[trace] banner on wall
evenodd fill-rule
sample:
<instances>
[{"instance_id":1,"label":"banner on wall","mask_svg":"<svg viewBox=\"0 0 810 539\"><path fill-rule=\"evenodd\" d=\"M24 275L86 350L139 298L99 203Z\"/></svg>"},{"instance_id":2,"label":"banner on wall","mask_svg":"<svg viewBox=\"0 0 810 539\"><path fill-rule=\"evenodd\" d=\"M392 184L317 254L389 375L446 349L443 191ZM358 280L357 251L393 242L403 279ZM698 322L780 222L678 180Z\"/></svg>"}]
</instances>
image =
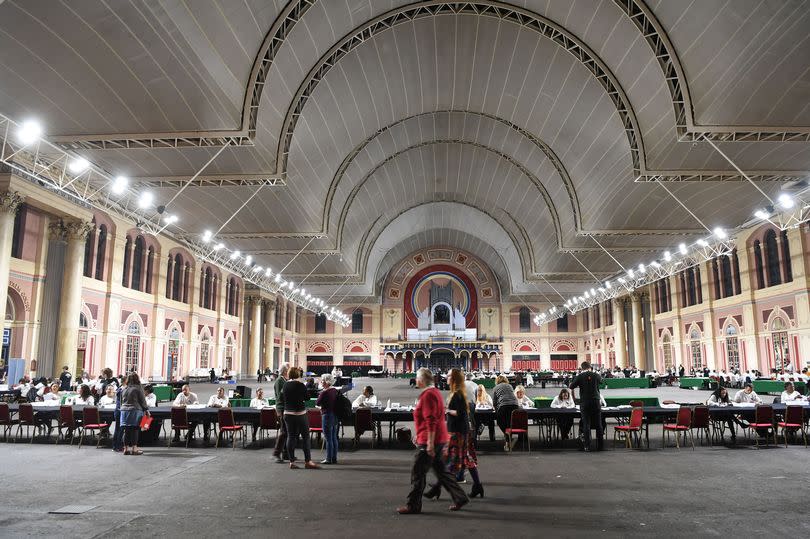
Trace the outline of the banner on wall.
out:
<instances>
[{"instance_id":1,"label":"banner on wall","mask_svg":"<svg viewBox=\"0 0 810 539\"><path fill-rule=\"evenodd\" d=\"M537 354L521 354L521 355L512 355L512 371L535 371L540 370L540 356Z\"/></svg>"},{"instance_id":2,"label":"banner on wall","mask_svg":"<svg viewBox=\"0 0 810 539\"><path fill-rule=\"evenodd\" d=\"M307 367L320 366L333 366L334 361L332 356L307 356Z\"/></svg>"},{"instance_id":3,"label":"banner on wall","mask_svg":"<svg viewBox=\"0 0 810 539\"><path fill-rule=\"evenodd\" d=\"M357 366L361 367L366 366L370 366L371 362L371 356L344 356L343 361L343 366Z\"/></svg>"},{"instance_id":4,"label":"banner on wall","mask_svg":"<svg viewBox=\"0 0 810 539\"><path fill-rule=\"evenodd\" d=\"M550 362L552 371L575 371L578 367L577 361L578 359L576 354L565 354L563 355L551 355L551 359Z\"/></svg>"}]
</instances>

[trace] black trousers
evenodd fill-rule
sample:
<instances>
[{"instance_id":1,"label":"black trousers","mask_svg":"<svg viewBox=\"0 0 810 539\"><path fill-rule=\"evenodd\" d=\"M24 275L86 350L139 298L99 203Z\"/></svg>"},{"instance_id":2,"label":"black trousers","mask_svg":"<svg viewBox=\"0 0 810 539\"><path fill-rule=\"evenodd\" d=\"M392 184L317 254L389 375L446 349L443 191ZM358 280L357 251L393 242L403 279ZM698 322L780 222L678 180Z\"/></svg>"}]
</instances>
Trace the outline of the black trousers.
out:
<instances>
[{"instance_id":1,"label":"black trousers","mask_svg":"<svg viewBox=\"0 0 810 539\"><path fill-rule=\"evenodd\" d=\"M447 490L455 504L464 504L469 500L467 496L459 486L454 476L447 469L446 464L442 456L444 445L435 445L435 456L431 457L424 446L420 446L415 453L411 473L411 489L407 498L407 506L416 511L421 511L423 494L426 484L426 478L428 471L432 469L437 478L439 485Z\"/></svg>"},{"instance_id":2,"label":"black trousers","mask_svg":"<svg viewBox=\"0 0 810 539\"><path fill-rule=\"evenodd\" d=\"M284 414L284 421L287 426L287 450L290 462L295 462L295 448L299 436L302 438L304 459L306 463L312 460L311 455L309 427L308 415L292 415Z\"/></svg>"},{"instance_id":3,"label":"black trousers","mask_svg":"<svg viewBox=\"0 0 810 539\"><path fill-rule=\"evenodd\" d=\"M513 411L518 409L518 405L504 405L499 407L496 413L496 420L498 426L505 435L505 429L509 428L511 423L511 416Z\"/></svg>"},{"instance_id":4,"label":"black trousers","mask_svg":"<svg viewBox=\"0 0 810 539\"><path fill-rule=\"evenodd\" d=\"M125 426L124 429L124 446L134 446L138 445L140 426Z\"/></svg>"},{"instance_id":5,"label":"black trousers","mask_svg":"<svg viewBox=\"0 0 810 539\"><path fill-rule=\"evenodd\" d=\"M273 456L278 457L284 455L286 459L287 452L286 448L287 432L287 427L286 423L284 419L283 411L277 409L280 419L280 428L273 453Z\"/></svg>"},{"instance_id":6,"label":"black trousers","mask_svg":"<svg viewBox=\"0 0 810 539\"><path fill-rule=\"evenodd\" d=\"M596 428L597 444L597 448L601 450L603 447L604 428L601 415L601 406L598 400L593 402L580 402L581 418L581 426L584 446L589 449L591 440L591 429Z\"/></svg>"}]
</instances>

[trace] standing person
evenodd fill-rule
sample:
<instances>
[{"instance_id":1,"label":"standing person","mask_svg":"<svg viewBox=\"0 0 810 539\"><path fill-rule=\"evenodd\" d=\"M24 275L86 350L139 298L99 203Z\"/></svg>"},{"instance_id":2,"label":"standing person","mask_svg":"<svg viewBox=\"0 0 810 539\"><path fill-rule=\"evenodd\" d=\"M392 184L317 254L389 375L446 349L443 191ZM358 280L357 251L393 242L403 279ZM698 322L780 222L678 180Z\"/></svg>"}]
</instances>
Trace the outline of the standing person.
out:
<instances>
[{"instance_id":1,"label":"standing person","mask_svg":"<svg viewBox=\"0 0 810 539\"><path fill-rule=\"evenodd\" d=\"M592 367L588 361L584 361L581 365L582 372L576 376L569 386L572 391L572 398L574 397L573 389L580 388L580 407L583 451L590 452L591 430L592 425L596 430L598 451L603 451L603 425L601 415L601 407L599 387L601 383L601 377L592 371Z\"/></svg>"},{"instance_id":2,"label":"standing person","mask_svg":"<svg viewBox=\"0 0 810 539\"><path fill-rule=\"evenodd\" d=\"M399 514L417 514L421 512L422 498L426 483L426 473L432 468L440 486L445 488L450 494L454 502L449 509L456 512L470 501L443 463L442 454L449 440L449 436L444 419L445 411L441 393L434 386L434 377L430 370L423 367L418 370L415 381L418 388L422 390L413 413L417 450L415 454L411 474L411 486L406 505L397 508Z\"/></svg>"},{"instance_id":3,"label":"standing person","mask_svg":"<svg viewBox=\"0 0 810 539\"><path fill-rule=\"evenodd\" d=\"M496 379L496 386L493 392L494 398L493 400L496 413L496 420L499 427L504 435L505 443L504 448L507 453L510 449L510 445L506 429L510 427L511 423L511 416L513 411L519 409L519 404L513 389L509 382L507 377L503 375L498 375Z\"/></svg>"},{"instance_id":4,"label":"standing person","mask_svg":"<svg viewBox=\"0 0 810 539\"><path fill-rule=\"evenodd\" d=\"M124 428L121 419L121 409L122 399L121 401L123 386L116 381L115 384L115 405L114 418L116 427L113 436L113 452L121 452L124 450L123 441Z\"/></svg>"},{"instance_id":5,"label":"standing person","mask_svg":"<svg viewBox=\"0 0 810 539\"><path fill-rule=\"evenodd\" d=\"M71 391L71 384L72 376L69 370L68 366L64 366L59 378L60 382L60 391Z\"/></svg>"},{"instance_id":6,"label":"standing person","mask_svg":"<svg viewBox=\"0 0 810 539\"><path fill-rule=\"evenodd\" d=\"M311 459L309 427L306 405L308 399L307 388L300 380L303 371L298 367L293 367L288 370L289 379L284 385L283 391L284 399L284 421L287 426L287 450L291 469L300 469L296 463L295 448L299 435L302 441L306 469L317 469L321 468Z\"/></svg>"},{"instance_id":7,"label":"standing person","mask_svg":"<svg viewBox=\"0 0 810 539\"><path fill-rule=\"evenodd\" d=\"M334 379L331 374L324 374L321 378L321 382L324 388L319 395L317 399L317 404L320 408L322 413L322 428L325 439L326 451L326 457L320 464L337 464L338 438L338 422L336 412L336 407L338 394L338 390L333 387Z\"/></svg>"},{"instance_id":8,"label":"standing person","mask_svg":"<svg viewBox=\"0 0 810 539\"><path fill-rule=\"evenodd\" d=\"M274 384L274 388L276 403L275 405L277 414L281 421L280 428L273 454L277 463L283 463L287 458L286 451L287 429L286 423L284 420L284 413L285 409L283 389L286 383L289 369L289 363L281 363L279 371L279 375Z\"/></svg>"},{"instance_id":9,"label":"standing person","mask_svg":"<svg viewBox=\"0 0 810 539\"><path fill-rule=\"evenodd\" d=\"M138 439L141 419L144 414L150 415L144 392L137 374L133 372L126 377L126 387L121 391L120 398L120 423L124 429L124 455L140 455L144 452L138 448Z\"/></svg>"},{"instance_id":10,"label":"standing person","mask_svg":"<svg viewBox=\"0 0 810 539\"><path fill-rule=\"evenodd\" d=\"M210 371L209 369L210 383L216 383L216 373L213 367L211 367Z\"/></svg>"}]
</instances>

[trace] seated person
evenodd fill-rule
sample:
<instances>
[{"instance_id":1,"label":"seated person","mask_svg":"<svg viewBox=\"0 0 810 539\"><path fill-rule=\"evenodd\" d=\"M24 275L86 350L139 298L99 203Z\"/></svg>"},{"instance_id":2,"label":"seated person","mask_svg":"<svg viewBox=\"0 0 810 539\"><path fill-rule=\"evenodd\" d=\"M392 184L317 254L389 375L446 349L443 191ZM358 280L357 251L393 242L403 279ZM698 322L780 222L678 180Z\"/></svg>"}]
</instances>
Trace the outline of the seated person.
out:
<instances>
[{"instance_id":1,"label":"seated person","mask_svg":"<svg viewBox=\"0 0 810 539\"><path fill-rule=\"evenodd\" d=\"M729 397L727 389L721 386L717 389L714 392L707 401L707 406L720 406L724 407L733 405ZM735 423L743 427L747 427L747 425L743 423L736 416L725 419L720 419L721 422L725 422L727 425L731 434L731 441L733 444L736 440L736 430L734 425ZM724 432L721 431L721 439L724 439Z\"/></svg>"},{"instance_id":2,"label":"seated person","mask_svg":"<svg viewBox=\"0 0 810 539\"><path fill-rule=\"evenodd\" d=\"M575 403L571 396L569 389L563 388L557 396L552 401L551 408L575 408ZM574 416L562 415L556 418L560 431L562 439L564 440L569 438L571 429L573 426L574 420Z\"/></svg>"},{"instance_id":3,"label":"seated person","mask_svg":"<svg viewBox=\"0 0 810 539\"><path fill-rule=\"evenodd\" d=\"M61 401L62 395L60 392L60 383L55 382L50 385L50 392L44 392L43 390L42 398L44 402L53 401Z\"/></svg>"},{"instance_id":4,"label":"seated person","mask_svg":"<svg viewBox=\"0 0 810 539\"><path fill-rule=\"evenodd\" d=\"M787 382L785 385L785 389L781 395L780 402L785 403L795 401L799 401L803 400L802 395L797 391L795 391L793 383Z\"/></svg>"},{"instance_id":5,"label":"seated person","mask_svg":"<svg viewBox=\"0 0 810 539\"><path fill-rule=\"evenodd\" d=\"M82 405L93 406L95 403L95 399L91 394L89 386L86 384L82 384L79 388L79 393L72 398L72 405Z\"/></svg>"},{"instance_id":6,"label":"seated person","mask_svg":"<svg viewBox=\"0 0 810 539\"><path fill-rule=\"evenodd\" d=\"M492 397L487 393L486 389L483 384L478 384L477 389L475 402L476 408L492 408L493 404Z\"/></svg>"},{"instance_id":7,"label":"seated person","mask_svg":"<svg viewBox=\"0 0 810 539\"><path fill-rule=\"evenodd\" d=\"M372 386L365 386L362 394L357 397L354 401L352 405L353 408L364 407L372 407L378 405L378 400L374 393Z\"/></svg>"},{"instance_id":8,"label":"seated person","mask_svg":"<svg viewBox=\"0 0 810 539\"><path fill-rule=\"evenodd\" d=\"M229 399L225 395L225 391L223 387L219 387L216 394L211 396L208 401L207 406L213 408L225 408L229 407Z\"/></svg>"},{"instance_id":9,"label":"seated person","mask_svg":"<svg viewBox=\"0 0 810 539\"><path fill-rule=\"evenodd\" d=\"M525 388L521 385L518 385L515 389L515 395L518 401L519 406L523 408L534 408L534 403L531 399L526 396Z\"/></svg>"},{"instance_id":10,"label":"seated person","mask_svg":"<svg viewBox=\"0 0 810 539\"><path fill-rule=\"evenodd\" d=\"M182 385L181 391L176 397L173 403L174 406L182 406L198 404L199 402L198 398L196 394L191 392L188 384Z\"/></svg>"},{"instance_id":11,"label":"seated person","mask_svg":"<svg viewBox=\"0 0 810 539\"><path fill-rule=\"evenodd\" d=\"M734 398L734 403L751 403L758 404L762 403L762 399L753 390L752 383L746 383L743 389L737 392Z\"/></svg>"},{"instance_id":12,"label":"seated person","mask_svg":"<svg viewBox=\"0 0 810 539\"><path fill-rule=\"evenodd\" d=\"M263 388L259 387L256 391L256 397L253 398L250 403L250 408L256 408L260 409L268 406L268 401L264 397L264 393Z\"/></svg>"},{"instance_id":13,"label":"seated person","mask_svg":"<svg viewBox=\"0 0 810 539\"><path fill-rule=\"evenodd\" d=\"M106 393L100 398L98 402L99 406L104 406L115 405L116 401L116 385L111 384L106 387Z\"/></svg>"},{"instance_id":14,"label":"seated person","mask_svg":"<svg viewBox=\"0 0 810 539\"><path fill-rule=\"evenodd\" d=\"M154 393L153 388L151 384L148 384L143 387L147 405L149 408L153 408L157 406L157 399Z\"/></svg>"}]
</instances>

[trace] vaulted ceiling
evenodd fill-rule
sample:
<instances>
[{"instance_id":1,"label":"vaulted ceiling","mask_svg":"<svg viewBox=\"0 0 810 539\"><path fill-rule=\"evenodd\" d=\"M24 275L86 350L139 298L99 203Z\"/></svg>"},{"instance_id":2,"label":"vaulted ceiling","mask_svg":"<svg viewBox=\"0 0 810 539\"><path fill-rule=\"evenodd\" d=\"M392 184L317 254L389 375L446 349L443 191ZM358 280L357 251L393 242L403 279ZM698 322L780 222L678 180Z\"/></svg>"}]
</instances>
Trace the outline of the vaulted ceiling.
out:
<instances>
[{"instance_id":1,"label":"vaulted ceiling","mask_svg":"<svg viewBox=\"0 0 810 539\"><path fill-rule=\"evenodd\" d=\"M201 175L172 204L185 235L195 236L226 223L219 239L269 266L326 293L347 281L355 294L373 295L394 261L415 249L440 244L466 249L492 265L504 297L580 290L624 266L646 261L664 249L706 233L699 222L732 228L746 221L764 199L703 137L709 138L768 194L777 194L786 181L807 177L810 161L810 5L803 1L713 0L544 0L463 2L371 0L152 0L145 2L7 0L0 4L0 112L14 118L39 117L49 139L113 172L130 176L140 189L152 189L158 201L169 201L198 171Z\"/></svg>"}]
</instances>

